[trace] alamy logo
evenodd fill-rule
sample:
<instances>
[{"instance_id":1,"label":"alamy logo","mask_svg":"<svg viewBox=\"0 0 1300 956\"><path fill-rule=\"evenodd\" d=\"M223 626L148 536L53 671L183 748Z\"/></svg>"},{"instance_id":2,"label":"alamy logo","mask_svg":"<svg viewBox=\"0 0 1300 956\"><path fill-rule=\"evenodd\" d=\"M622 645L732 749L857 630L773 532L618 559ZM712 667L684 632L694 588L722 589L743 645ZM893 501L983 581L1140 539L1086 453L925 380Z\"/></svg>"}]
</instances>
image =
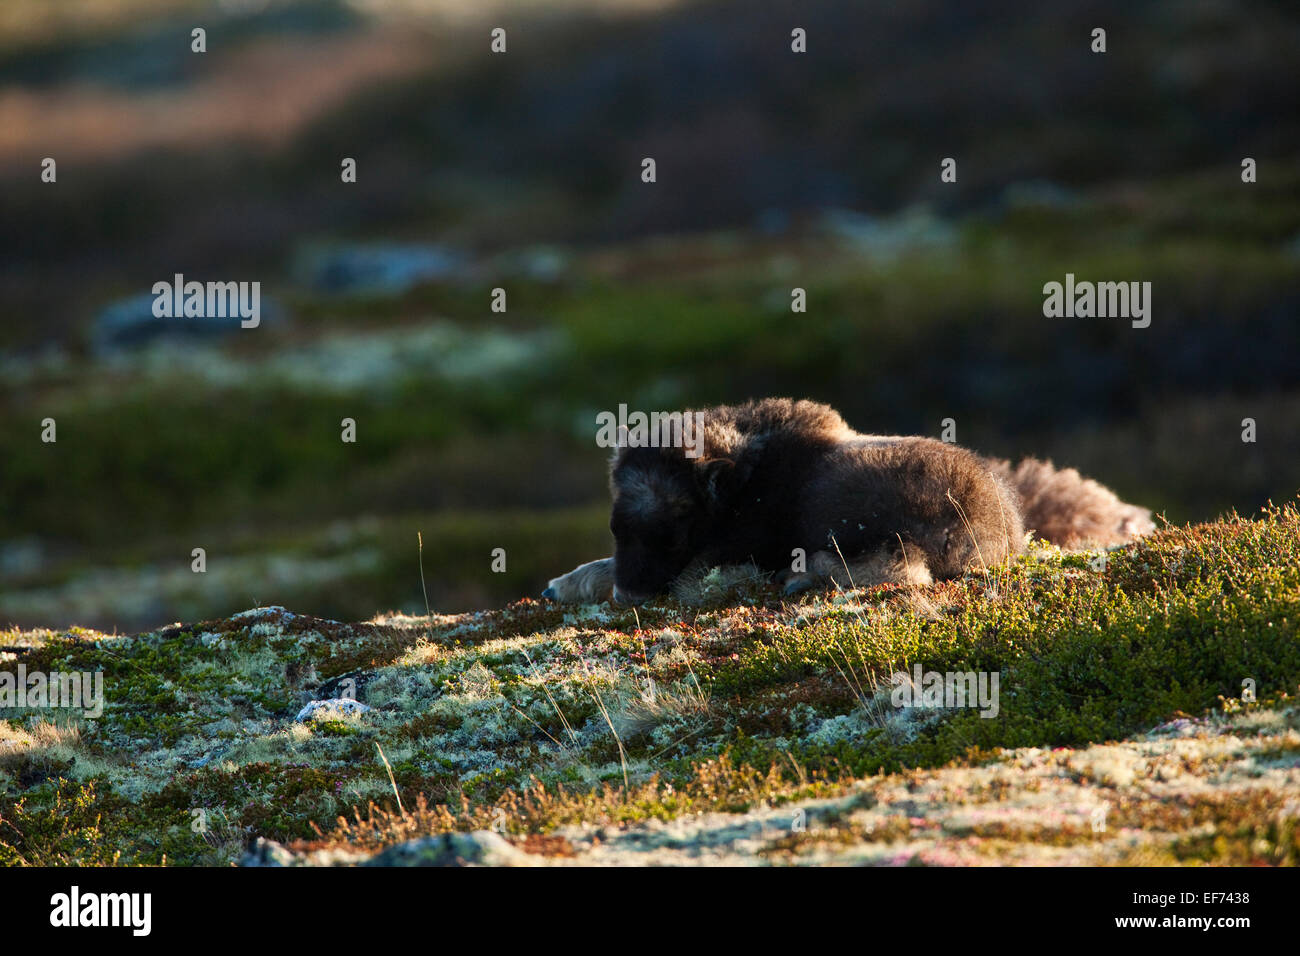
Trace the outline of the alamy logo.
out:
<instances>
[{"instance_id":1,"label":"alamy logo","mask_svg":"<svg viewBox=\"0 0 1300 956\"><path fill-rule=\"evenodd\" d=\"M176 274L172 282L160 281L154 284L151 291L155 298L152 311L155 318L222 318L239 317L241 328L256 328L260 323L260 282L212 282L185 281L183 274Z\"/></svg>"},{"instance_id":2,"label":"alamy logo","mask_svg":"<svg viewBox=\"0 0 1300 956\"><path fill-rule=\"evenodd\" d=\"M894 707L943 708L979 708L981 718L995 718L999 712L999 672L946 672L926 671L917 663L912 674L896 671L891 677L891 702Z\"/></svg>"},{"instance_id":3,"label":"alamy logo","mask_svg":"<svg viewBox=\"0 0 1300 956\"><path fill-rule=\"evenodd\" d=\"M1110 281L1094 283L1090 281L1076 282L1074 273L1067 273L1064 284L1053 281L1043 285L1043 315L1050 318L1069 317L1129 318L1133 328L1147 328L1151 321L1151 281L1116 282Z\"/></svg>"},{"instance_id":4,"label":"alamy logo","mask_svg":"<svg viewBox=\"0 0 1300 956\"><path fill-rule=\"evenodd\" d=\"M151 931L151 893L81 893L78 886L73 885L68 893L56 893L51 898L50 926L61 928L92 927L130 927L136 937L148 936Z\"/></svg>"},{"instance_id":5,"label":"alamy logo","mask_svg":"<svg viewBox=\"0 0 1300 956\"><path fill-rule=\"evenodd\" d=\"M686 458L697 458L703 453L704 412L653 412L648 414L640 411L628 412L627 404L619 404L617 413L610 411L599 412L596 417L598 447L606 448L623 447L684 447Z\"/></svg>"},{"instance_id":6,"label":"alamy logo","mask_svg":"<svg viewBox=\"0 0 1300 956\"><path fill-rule=\"evenodd\" d=\"M84 718L98 719L103 713L103 672L28 672L24 664L17 665L17 673L0 672L0 711L9 709L45 708L82 710Z\"/></svg>"}]
</instances>

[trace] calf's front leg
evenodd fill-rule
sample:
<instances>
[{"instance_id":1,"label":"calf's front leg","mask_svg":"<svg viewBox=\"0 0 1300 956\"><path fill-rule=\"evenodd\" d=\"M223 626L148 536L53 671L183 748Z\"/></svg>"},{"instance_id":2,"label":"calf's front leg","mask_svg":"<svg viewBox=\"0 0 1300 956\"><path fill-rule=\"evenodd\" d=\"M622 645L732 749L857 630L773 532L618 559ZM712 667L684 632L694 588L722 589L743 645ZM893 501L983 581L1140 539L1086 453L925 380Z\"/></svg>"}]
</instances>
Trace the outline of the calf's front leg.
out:
<instances>
[{"instance_id":1,"label":"calf's front leg","mask_svg":"<svg viewBox=\"0 0 1300 956\"><path fill-rule=\"evenodd\" d=\"M547 587L542 593L543 597L561 603L571 604L592 603L610 600L614 581L614 559L610 557L585 563L564 575L551 579Z\"/></svg>"}]
</instances>

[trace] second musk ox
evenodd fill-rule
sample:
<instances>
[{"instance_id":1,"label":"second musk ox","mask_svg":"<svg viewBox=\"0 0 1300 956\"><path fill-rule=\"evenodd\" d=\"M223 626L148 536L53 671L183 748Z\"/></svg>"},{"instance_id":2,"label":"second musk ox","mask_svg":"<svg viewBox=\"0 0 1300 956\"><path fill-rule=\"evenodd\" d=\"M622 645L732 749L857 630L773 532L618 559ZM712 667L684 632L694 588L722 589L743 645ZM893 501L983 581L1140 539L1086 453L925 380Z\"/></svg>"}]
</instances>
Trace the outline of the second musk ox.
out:
<instances>
[{"instance_id":1,"label":"second musk ox","mask_svg":"<svg viewBox=\"0 0 1300 956\"><path fill-rule=\"evenodd\" d=\"M567 603L607 600L637 604L665 591L687 570L751 563L775 576L789 594L821 585L922 584L1005 562L1023 551L1027 530L1061 547L1115 546L1152 531L1150 511L1121 502L1110 490L1072 470L1028 458L1018 465L987 459L961 447L922 437L866 435L852 430L832 407L809 401L769 399L710 409L703 413L703 439L689 455L683 447L617 447L611 463L613 556L588 563L551 581L543 596Z\"/></svg>"}]
</instances>

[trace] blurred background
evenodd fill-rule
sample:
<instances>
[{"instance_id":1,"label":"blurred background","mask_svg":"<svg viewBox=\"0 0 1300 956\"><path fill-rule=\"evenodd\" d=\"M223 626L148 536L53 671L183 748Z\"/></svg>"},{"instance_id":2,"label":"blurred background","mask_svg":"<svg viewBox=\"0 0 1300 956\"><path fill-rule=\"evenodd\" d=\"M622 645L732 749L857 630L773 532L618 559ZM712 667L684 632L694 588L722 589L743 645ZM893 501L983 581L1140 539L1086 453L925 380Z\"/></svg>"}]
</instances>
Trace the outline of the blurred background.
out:
<instances>
[{"instance_id":1,"label":"blurred background","mask_svg":"<svg viewBox=\"0 0 1300 956\"><path fill-rule=\"evenodd\" d=\"M1180 523L1293 498L1300 483L1300 83L1300 13L1293 2L1010 2L984 6L965 2L522 0L5 0L0 6L0 624L140 629L268 604L349 620L393 608L423 611L416 532L431 606L451 612L538 593L549 577L609 551L604 451L594 446L595 413L622 403L649 411L784 393L829 401L861 430L936 434L953 417L959 442L989 454L1053 456ZM260 328L152 319L150 287L173 277L262 282ZM1153 282L1152 325L1138 330L1122 319L1044 319L1042 286L1070 272L1081 279ZM958 183L940 183L940 159L958 158ZM507 54L489 53L491 28L506 29ZM1258 160L1258 183L1241 183L1242 157ZM807 313L790 313L792 287L807 289ZM807 30L808 53L790 53L792 28ZM357 159L358 182L340 183L342 158ZM1095 26L1108 29L1106 54L1089 52ZM640 181L642 157L656 158L658 183ZM57 159L57 184L40 182L43 158ZM208 53L190 52L193 28L206 29ZM508 312L491 311L492 288L506 288ZM190 572L194 547L207 550L207 573ZM42 419L55 418L58 443L41 442ZM356 419L357 442L340 441L342 418ZM1244 417L1257 420L1258 442L1241 442ZM507 549L507 573L490 571L496 547Z\"/></svg>"}]
</instances>

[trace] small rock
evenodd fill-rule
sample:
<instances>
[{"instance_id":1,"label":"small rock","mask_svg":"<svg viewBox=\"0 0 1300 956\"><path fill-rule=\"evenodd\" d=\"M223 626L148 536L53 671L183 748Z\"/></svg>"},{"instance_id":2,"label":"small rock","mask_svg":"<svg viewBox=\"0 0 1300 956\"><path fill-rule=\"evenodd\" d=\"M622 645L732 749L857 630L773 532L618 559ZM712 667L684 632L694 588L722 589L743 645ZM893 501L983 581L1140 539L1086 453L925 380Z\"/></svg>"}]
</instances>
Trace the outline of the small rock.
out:
<instances>
[{"instance_id":1,"label":"small rock","mask_svg":"<svg viewBox=\"0 0 1300 956\"><path fill-rule=\"evenodd\" d=\"M156 342L191 342L216 339L240 331L243 316L236 314L225 316L178 316L162 318L155 316L153 310L157 297L151 292L135 295L114 301L99 310L94 319L91 331L91 345L97 355L108 356L147 346ZM282 324L285 317L284 308L268 295L260 294L260 321L268 325Z\"/></svg>"},{"instance_id":2,"label":"small rock","mask_svg":"<svg viewBox=\"0 0 1300 956\"><path fill-rule=\"evenodd\" d=\"M1179 718L1160 725L1148 732L1147 736L1151 738L1170 737L1189 737L1196 736L1204 727L1206 721L1186 718Z\"/></svg>"},{"instance_id":3,"label":"small rock","mask_svg":"<svg viewBox=\"0 0 1300 956\"><path fill-rule=\"evenodd\" d=\"M318 291L336 294L375 294L396 295L422 283L451 280L464 270L467 264L466 257L458 251L441 245L425 243L315 245L302 249L295 257L293 272L299 281Z\"/></svg>"},{"instance_id":4,"label":"small rock","mask_svg":"<svg viewBox=\"0 0 1300 956\"><path fill-rule=\"evenodd\" d=\"M246 867L284 867L296 865L297 860L293 853L279 843L258 836L240 861L240 865Z\"/></svg>"},{"instance_id":5,"label":"small rock","mask_svg":"<svg viewBox=\"0 0 1300 956\"><path fill-rule=\"evenodd\" d=\"M412 840L389 847L362 864L366 866L536 866L536 859L513 846L502 837L491 831L481 830L468 833L449 833Z\"/></svg>"},{"instance_id":6,"label":"small rock","mask_svg":"<svg viewBox=\"0 0 1300 956\"><path fill-rule=\"evenodd\" d=\"M259 607L236 613L231 616L230 620L238 620L278 615L285 621L291 620L296 616L283 606L273 605L275 606Z\"/></svg>"},{"instance_id":7,"label":"small rock","mask_svg":"<svg viewBox=\"0 0 1300 956\"><path fill-rule=\"evenodd\" d=\"M319 718L334 718L359 715L368 712L371 708L367 705L350 698L331 698L331 699L311 701L300 710L295 719L298 723Z\"/></svg>"}]
</instances>

